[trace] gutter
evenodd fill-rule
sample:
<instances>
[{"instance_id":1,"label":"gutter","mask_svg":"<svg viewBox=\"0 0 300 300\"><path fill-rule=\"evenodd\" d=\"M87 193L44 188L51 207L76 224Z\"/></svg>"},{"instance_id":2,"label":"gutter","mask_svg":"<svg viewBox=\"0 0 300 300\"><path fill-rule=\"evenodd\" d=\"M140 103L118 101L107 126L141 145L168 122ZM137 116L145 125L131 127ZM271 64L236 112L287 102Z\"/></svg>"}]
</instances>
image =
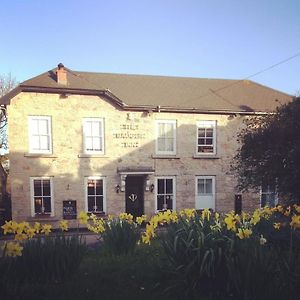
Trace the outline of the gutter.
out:
<instances>
[{"instance_id":1,"label":"gutter","mask_svg":"<svg viewBox=\"0 0 300 300\"><path fill-rule=\"evenodd\" d=\"M99 96L103 96L109 99L114 103L121 108L126 111L142 111L150 113L153 112L163 112L186 113L205 114L240 115L265 115L272 114L275 112L248 111L218 110L199 109L195 108L174 107L168 106L146 105L128 105L112 93L109 89L103 90L98 90L69 88L63 87L59 88L53 87L46 87L26 86L21 84L1 98L0 99L0 104L4 106L9 105L11 99L17 95L22 92L32 92L47 93L67 95L69 94L84 95Z\"/></svg>"}]
</instances>

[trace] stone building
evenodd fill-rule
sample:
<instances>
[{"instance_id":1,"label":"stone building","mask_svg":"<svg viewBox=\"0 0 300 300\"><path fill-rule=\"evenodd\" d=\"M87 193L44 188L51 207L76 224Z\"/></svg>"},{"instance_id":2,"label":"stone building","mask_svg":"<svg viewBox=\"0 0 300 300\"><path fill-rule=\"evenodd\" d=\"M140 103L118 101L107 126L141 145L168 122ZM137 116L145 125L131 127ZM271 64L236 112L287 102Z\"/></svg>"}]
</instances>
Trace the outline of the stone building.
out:
<instances>
[{"instance_id":1,"label":"stone building","mask_svg":"<svg viewBox=\"0 0 300 300\"><path fill-rule=\"evenodd\" d=\"M189 207L199 209L210 208L220 211L235 209L236 197L242 199L242 208L248 210L260 205L260 194L244 194L237 197L236 178L230 172L230 163L238 147L236 136L243 123L244 118L256 114L265 114L273 111L279 103L287 103L292 97L251 81L187 78L79 72L70 70L60 64L56 68L24 82L1 99L1 104L6 106L9 121L10 175L13 220L39 220L56 221L62 218L72 218L81 210L101 214L115 214L126 211L134 215L151 214L164 209L178 210Z\"/></svg>"}]
</instances>

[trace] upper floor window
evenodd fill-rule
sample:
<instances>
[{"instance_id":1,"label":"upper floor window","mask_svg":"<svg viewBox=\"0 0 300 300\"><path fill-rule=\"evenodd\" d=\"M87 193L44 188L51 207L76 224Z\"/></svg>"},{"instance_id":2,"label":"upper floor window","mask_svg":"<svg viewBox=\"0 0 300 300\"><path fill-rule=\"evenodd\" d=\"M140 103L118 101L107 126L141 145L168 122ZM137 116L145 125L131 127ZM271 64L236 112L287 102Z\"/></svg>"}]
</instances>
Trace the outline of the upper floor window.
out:
<instances>
[{"instance_id":1,"label":"upper floor window","mask_svg":"<svg viewBox=\"0 0 300 300\"><path fill-rule=\"evenodd\" d=\"M32 153L43 153L47 154L52 153L52 148L51 125L51 117L47 116L30 116L29 119L29 152Z\"/></svg>"},{"instance_id":2,"label":"upper floor window","mask_svg":"<svg viewBox=\"0 0 300 300\"><path fill-rule=\"evenodd\" d=\"M263 184L261 188L261 200L260 198L261 207L267 206L272 207L276 206L278 203L278 194L277 194L275 185L271 185Z\"/></svg>"},{"instance_id":3,"label":"upper floor window","mask_svg":"<svg viewBox=\"0 0 300 300\"><path fill-rule=\"evenodd\" d=\"M104 154L104 136L103 119L99 118L84 118L83 121L83 134L84 152L88 154Z\"/></svg>"},{"instance_id":4,"label":"upper floor window","mask_svg":"<svg viewBox=\"0 0 300 300\"><path fill-rule=\"evenodd\" d=\"M170 155L175 155L176 153L176 121L174 120L157 120L156 123L156 152L157 154Z\"/></svg>"},{"instance_id":5,"label":"upper floor window","mask_svg":"<svg viewBox=\"0 0 300 300\"><path fill-rule=\"evenodd\" d=\"M166 177L157 177L156 180L156 209L157 211L170 209L171 210L175 210L176 208L176 204L175 181L175 177L173 176L168 176Z\"/></svg>"},{"instance_id":6,"label":"upper floor window","mask_svg":"<svg viewBox=\"0 0 300 300\"><path fill-rule=\"evenodd\" d=\"M216 121L201 121L197 122L197 147L196 152L198 155L207 154L216 154Z\"/></svg>"},{"instance_id":7,"label":"upper floor window","mask_svg":"<svg viewBox=\"0 0 300 300\"><path fill-rule=\"evenodd\" d=\"M106 207L105 194L105 178L101 177L88 177L85 179L86 195L86 204L87 212L94 213L98 213L105 212L106 210L105 205Z\"/></svg>"},{"instance_id":8,"label":"upper floor window","mask_svg":"<svg viewBox=\"0 0 300 300\"><path fill-rule=\"evenodd\" d=\"M32 216L43 214L54 215L53 204L52 178L48 177L33 177L35 178L30 178L32 205Z\"/></svg>"}]
</instances>

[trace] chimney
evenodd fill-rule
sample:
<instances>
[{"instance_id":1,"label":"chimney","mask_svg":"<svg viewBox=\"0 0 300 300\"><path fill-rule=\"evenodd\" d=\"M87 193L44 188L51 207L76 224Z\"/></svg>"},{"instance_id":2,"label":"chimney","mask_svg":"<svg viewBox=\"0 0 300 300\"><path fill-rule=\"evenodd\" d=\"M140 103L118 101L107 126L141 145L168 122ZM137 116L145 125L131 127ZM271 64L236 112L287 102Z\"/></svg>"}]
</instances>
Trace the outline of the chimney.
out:
<instances>
[{"instance_id":1,"label":"chimney","mask_svg":"<svg viewBox=\"0 0 300 300\"><path fill-rule=\"evenodd\" d=\"M57 76L57 83L63 85L67 85L67 73L63 64L59 62L56 74Z\"/></svg>"}]
</instances>

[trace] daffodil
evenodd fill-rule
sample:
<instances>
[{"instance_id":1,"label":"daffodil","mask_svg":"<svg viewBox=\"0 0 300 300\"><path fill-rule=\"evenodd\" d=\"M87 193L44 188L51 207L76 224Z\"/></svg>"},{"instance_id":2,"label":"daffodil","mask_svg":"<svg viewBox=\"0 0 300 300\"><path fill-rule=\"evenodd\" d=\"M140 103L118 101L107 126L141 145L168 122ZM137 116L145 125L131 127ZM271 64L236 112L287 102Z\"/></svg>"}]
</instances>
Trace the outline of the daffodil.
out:
<instances>
[{"instance_id":1,"label":"daffodil","mask_svg":"<svg viewBox=\"0 0 300 300\"><path fill-rule=\"evenodd\" d=\"M240 239L249 238L252 233L252 230L247 228L239 228L237 233L236 234Z\"/></svg>"},{"instance_id":2,"label":"daffodil","mask_svg":"<svg viewBox=\"0 0 300 300\"><path fill-rule=\"evenodd\" d=\"M236 231L236 221L235 217L232 213L228 213L224 219L224 221L227 227L227 230Z\"/></svg>"},{"instance_id":3,"label":"daffodil","mask_svg":"<svg viewBox=\"0 0 300 300\"><path fill-rule=\"evenodd\" d=\"M35 222L33 227L35 231L35 233L39 233L41 229L41 224L39 222Z\"/></svg>"},{"instance_id":4,"label":"daffodil","mask_svg":"<svg viewBox=\"0 0 300 300\"><path fill-rule=\"evenodd\" d=\"M142 216L136 218L136 222L139 226L140 225L144 222L145 222L147 218L146 215L142 215Z\"/></svg>"},{"instance_id":5,"label":"daffodil","mask_svg":"<svg viewBox=\"0 0 300 300\"><path fill-rule=\"evenodd\" d=\"M211 215L211 211L209 209L205 208L202 212L201 215L201 217L204 221L206 218L209 222Z\"/></svg>"},{"instance_id":6,"label":"daffodil","mask_svg":"<svg viewBox=\"0 0 300 300\"><path fill-rule=\"evenodd\" d=\"M14 239L18 241L23 241L27 239L29 237L24 233L16 233L15 238Z\"/></svg>"},{"instance_id":7,"label":"daffodil","mask_svg":"<svg viewBox=\"0 0 300 300\"><path fill-rule=\"evenodd\" d=\"M35 236L35 229L30 227L28 228L27 228L25 232L27 235L27 237L31 239L32 238Z\"/></svg>"},{"instance_id":8,"label":"daffodil","mask_svg":"<svg viewBox=\"0 0 300 300\"><path fill-rule=\"evenodd\" d=\"M290 226L294 228L300 228L300 215L296 215L294 214L291 219Z\"/></svg>"},{"instance_id":9,"label":"daffodil","mask_svg":"<svg viewBox=\"0 0 300 300\"><path fill-rule=\"evenodd\" d=\"M78 217L79 222L82 224L87 224L89 217L86 212L82 211L81 211Z\"/></svg>"},{"instance_id":10,"label":"daffodil","mask_svg":"<svg viewBox=\"0 0 300 300\"><path fill-rule=\"evenodd\" d=\"M9 243L4 243L6 244L2 247L4 250L4 255L7 256L12 257L21 256L22 254L23 247L18 243L14 242L7 242Z\"/></svg>"},{"instance_id":11,"label":"daffodil","mask_svg":"<svg viewBox=\"0 0 300 300\"><path fill-rule=\"evenodd\" d=\"M281 223L275 222L277 223L273 223L273 227L277 230L279 230L281 226Z\"/></svg>"},{"instance_id":12,"label":"daffodil","mask_svg":"<svg viewBox=\"0 0 300 300\"><path fill-rule=\"evenodd\" d=\"M48 224L43 224L45 225L42 225L41 233L44 233L45 235L49 235L50 231L51 233L52 225Z\"/></svg>"},{"instance_id":13,"label":"daffodil","mask_svg":"<svg viewBox=\"0 0 300 300\"><path fill-rule=\"evenodd\" d=\"M68 221L66 220L61 220L59 224L61 230L64 231L68 231Z\"/></svg>"}]
</instances>

